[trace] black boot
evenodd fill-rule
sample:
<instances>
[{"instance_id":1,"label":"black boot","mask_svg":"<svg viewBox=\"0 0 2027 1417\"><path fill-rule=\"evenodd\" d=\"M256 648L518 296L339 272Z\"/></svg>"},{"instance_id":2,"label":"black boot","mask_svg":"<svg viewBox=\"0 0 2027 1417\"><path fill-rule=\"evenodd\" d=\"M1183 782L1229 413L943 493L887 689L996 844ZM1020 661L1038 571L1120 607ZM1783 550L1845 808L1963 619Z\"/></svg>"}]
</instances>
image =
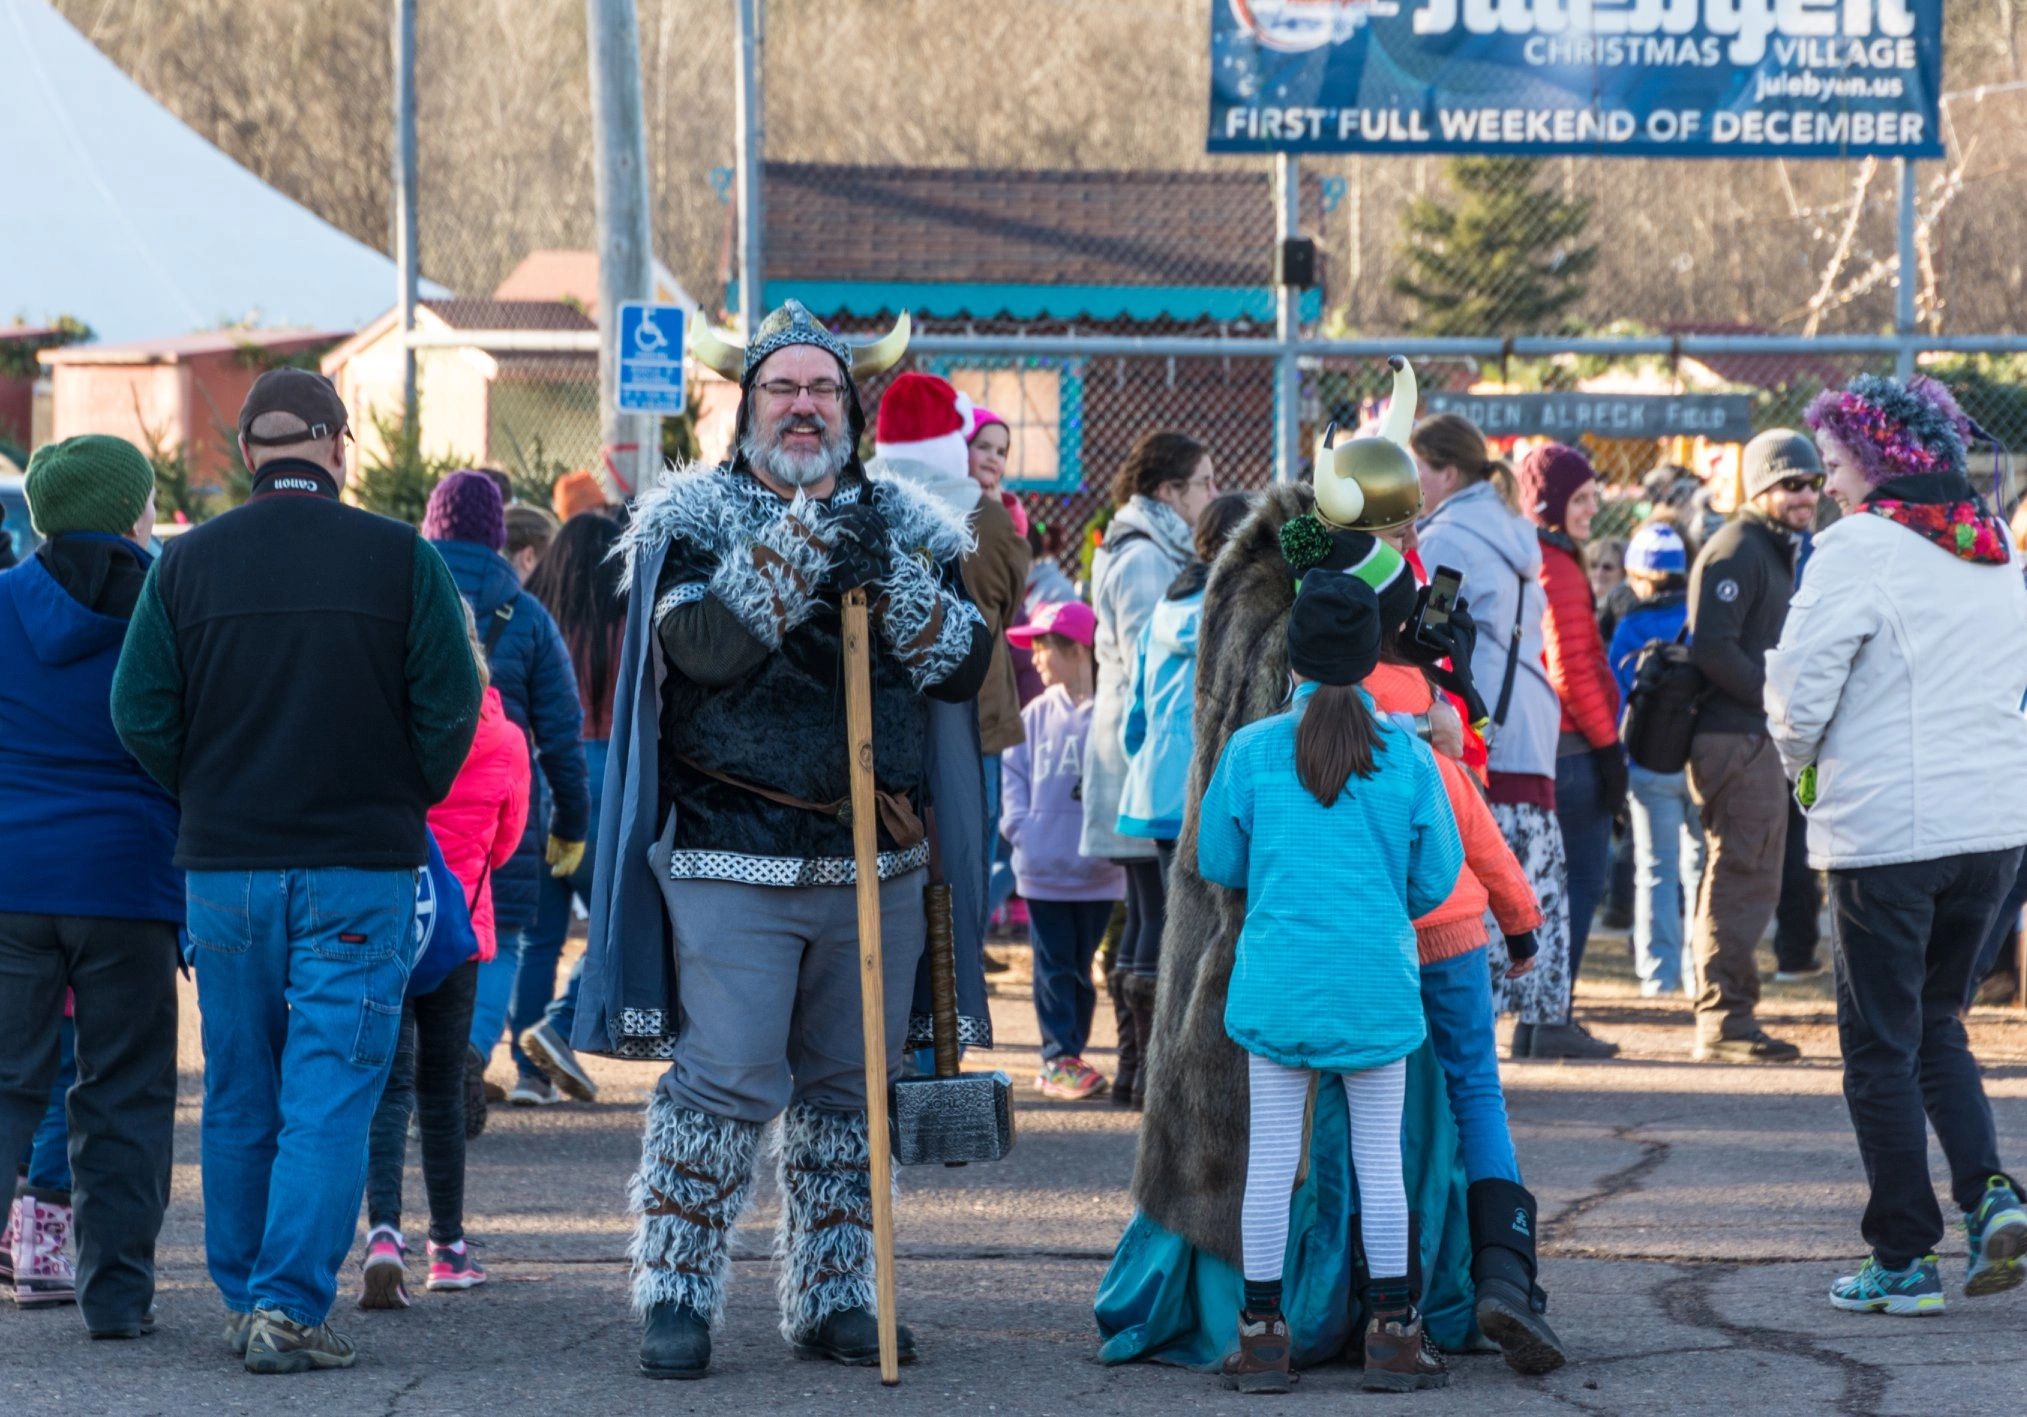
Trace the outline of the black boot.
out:
<instances>
[{"instance_id":1,"label":"black boot","mask_svg":"<svg viewBox=\"0 0 2027 1417\"><path fill-rule=\"evenodd\" d=\"M1125 971L1113 968L1106 975L1107 992L1113 1008L1118 1037L1117 1065L1110 1092L1111 1098L1116 1105L1128 1107L1133 1105L1136 1082L1140 1074L1141 1056L1139 1036L1134 1015L1125 991Z\"/></svg>"},{"instance_id":2,"label":"black boot","mask_svg":"<svg viewBox=\"0 0 2027 1417\"><path fill-rule=\"evenodd\" d=\"M1155 978L1128 973L1122 982L1132 1016L1139 1047L1138 1068L1133 1083L1132 1104L1137 1111L1144 1106L1149 1081L1157 986Z\"/></svg>"},{"instance_id":3,"label":"black boot","mask_svg":"<svg viewBox=\"0 0 2027 1417\"><path fill-rule=\"evenodd\" d=\"M856 1308L830 1314L812 1331L794 1343L798 1357L832 1360L847 1366L871 1366L879 1361L877 1319L873 1310ZM913 1362L917 1355L912 1332L907 1325L897 1324L897 1360L904 1364Z\"/></svg>"},{"instance_id":4,"label":"black boot","mask_svg":"<svg viewBox=\"0 0 2027 1417\"><path fill-rule=\"evenodd\" d=\"M783 1335L801 1357L824 1358L854 1366L878 1362L868 1126L865 1112L838 1112L795 1103L782 1117L778 1162L782 1204L776 1239ZM905 1326L897 1326L899 1362L912 1362L917 1355L913 1336Z\"/></svg>"},{"instance_id":5,"label":"black boot","mask_svg":"<svg viewBox=\"0 0 2027 1417\"><path fill-rule=\"evenodd\" d=\"M1471 1183L1466 1196L1472 1244L1477 1323L1487 1336L1497 1343L1510 1367L1525 1375L1536 1376L1554 1371L1567 1361L1568 1353L1546 1320L1547 1296L1536 1284L1536 1199L1521 1185L1500 1179L1486 1179Z\"/></svg>"},{"instance_id":6,"label":"black boot","mask_svg":"<svg viewBox=\"0 0 2027 1417\"><path fill-rule=\"evenodd\" d=\"M639 1359L639 1372L648 1378L684 1380L702 1378L708 1370L711 1347L709 1324L704 1316L690 1306L672 1301L663 1301L651 1305L647 1315Z\"/></svg>"}]
</instances>

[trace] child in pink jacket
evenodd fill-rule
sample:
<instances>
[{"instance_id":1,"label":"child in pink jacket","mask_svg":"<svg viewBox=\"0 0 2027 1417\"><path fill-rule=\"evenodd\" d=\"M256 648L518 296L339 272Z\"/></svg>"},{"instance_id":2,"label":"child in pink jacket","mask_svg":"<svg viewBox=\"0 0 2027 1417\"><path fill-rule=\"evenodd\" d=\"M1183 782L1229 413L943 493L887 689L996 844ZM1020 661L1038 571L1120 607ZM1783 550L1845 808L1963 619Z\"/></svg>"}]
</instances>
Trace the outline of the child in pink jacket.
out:
<instances>
[{"instance_id":1,"label":"child in pink jacket","mask_svg":"<svg viewBox=\"0 0 2027 1417\"><path fill-rule=\"evenodd\" d=\"M463 1218L466 1132L465 1099L466 1055L480 961L492 958L496 949L490 875L515 854L525 826L531 785L526 737L506 716L499 691L487 686L473 746L448 796L428 812L428 823L449 868L464 887L478 945L477 954L450 973L436 989L406 1002L399 1047L370 1134L367 1202L370 1226L363 1268L362 1308L407 1308L405 1242L400 1228L402 1172L410 1113L417 1113L430 1215L428 1290L463 1290L483 1283L487 1276L465 1245ZM488 675L474 629L472 638L482 680Z\"/></svg>"}]
</instances>

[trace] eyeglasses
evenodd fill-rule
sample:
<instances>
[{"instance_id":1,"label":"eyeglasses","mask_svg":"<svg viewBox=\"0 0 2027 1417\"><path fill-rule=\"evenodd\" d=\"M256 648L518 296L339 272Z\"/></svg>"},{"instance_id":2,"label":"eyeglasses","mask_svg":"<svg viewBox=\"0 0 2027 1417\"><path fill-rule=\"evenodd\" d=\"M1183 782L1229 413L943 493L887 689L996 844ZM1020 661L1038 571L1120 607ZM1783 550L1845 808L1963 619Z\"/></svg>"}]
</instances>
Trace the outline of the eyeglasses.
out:
<instances>
[{"instance_id":1,"label":"eyeglasses","mask_svg":"<svg viewBox=\"0 0 2027 1417\"><path fill-rule=\"evenodd\" d=\"M1778 485L1782 490L1792 493L1807 491L1821 492L1827 479L1822 474L1809 476L1799 476L1783 479Z\"/></svg>"},{"instance_id":2,"label":"eyeglasses","mask_svg":"<svg viewBox=\"0 0 2027 1417\"><path fill-rule=\"evenodd\" d=\"M1216 493L1218 486L1216 478L1210 475L1189 478L1184 482L1185 487L1192 490L1206 490Z\"/></svg>"},{"instance_id":3,"label":"eyeglasses","mask_svg":"<svg viewBox=\"0 0 2027 1417\"><path fill-rule=\"evenodd\" d=\"M805 393L815 402L822 404L837 403L843 392L843 385L833 380L819 380L803 383L785 379L765 381L758 386L771 398L783 402L792 402Z\"/></svg>"}]
</instances>

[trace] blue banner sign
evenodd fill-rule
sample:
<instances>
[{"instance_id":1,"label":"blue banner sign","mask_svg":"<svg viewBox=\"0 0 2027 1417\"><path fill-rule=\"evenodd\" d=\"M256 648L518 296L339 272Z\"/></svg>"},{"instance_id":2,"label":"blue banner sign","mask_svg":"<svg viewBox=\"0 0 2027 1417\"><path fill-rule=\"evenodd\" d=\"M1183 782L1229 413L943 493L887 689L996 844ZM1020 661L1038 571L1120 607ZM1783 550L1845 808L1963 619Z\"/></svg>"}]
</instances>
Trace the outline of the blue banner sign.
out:
<instances>
[{"instance_id":1,"label":"blue banner sign","mask_svg":"<svg viewBox=\"0 0 2027 1417\"><path fill-rule=\"evenodd\" d=\"M1212 0L1210 151L1426 153L1672 157L1940 157L1944 151L1938 111L1942 64L1942 0Z\"/></svg>"}]
</instances>

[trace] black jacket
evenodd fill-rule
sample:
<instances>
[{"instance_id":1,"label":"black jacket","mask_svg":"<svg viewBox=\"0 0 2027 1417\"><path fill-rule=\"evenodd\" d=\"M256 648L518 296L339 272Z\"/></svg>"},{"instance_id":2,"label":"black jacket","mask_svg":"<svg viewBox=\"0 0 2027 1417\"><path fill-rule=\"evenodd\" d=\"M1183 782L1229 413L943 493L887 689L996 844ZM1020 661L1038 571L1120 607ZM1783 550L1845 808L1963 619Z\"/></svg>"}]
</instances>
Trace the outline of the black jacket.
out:
<instances>
[{"instance_id":1,"label":"black jacket","mask_svg":"<svg viewBox=\"0 0 2027 1417\"><path fill-rule=\"evenodd\" d=\"M1697 732L1766 733L1764 691L1766 655L1779 641L1794 588L1797 539L1787 530L1748 509L1709 538L1691 569L1689 596L1692 660L1712 689L1698 715Z\"/></svg>"}]
</instances>

